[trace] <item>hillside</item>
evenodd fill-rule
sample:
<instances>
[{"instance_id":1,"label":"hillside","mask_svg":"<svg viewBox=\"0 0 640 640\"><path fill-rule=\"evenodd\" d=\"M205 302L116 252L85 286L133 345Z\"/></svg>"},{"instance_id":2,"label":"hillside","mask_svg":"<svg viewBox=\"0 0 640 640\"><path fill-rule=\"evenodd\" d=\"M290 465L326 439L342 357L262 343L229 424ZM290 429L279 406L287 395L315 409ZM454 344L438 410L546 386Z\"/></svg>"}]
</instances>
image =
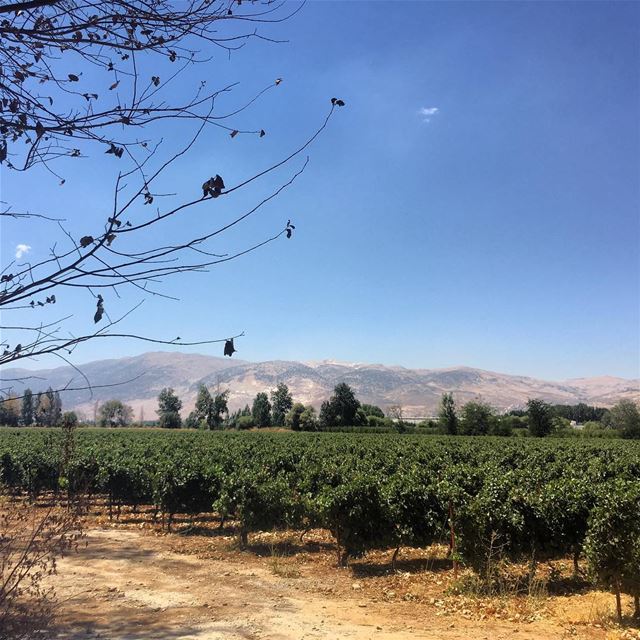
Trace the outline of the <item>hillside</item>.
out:
<instances>
[{"instance_id":1,"label":"hillside","mask_svg":"<svg viewBox=\"0 0 640 640\"><path fill-rule=\"evenodd\" d=\"M248 362L240 360L174 352L152 352L133 357L96 361L80 366L81 371L93 386L114 385L89 391L62 391L64 409L76 409L91 418L95 403L116 397L133 406L136 417L142 408L147 419L154 418L158 394L163 387L173 387L184 402L185 415L193 406L199 384L230 389L230 408L236 408L251 403L257 392L270 390L279 382L287 383L296 401L318 405L329 397L336 383L345 382L353 387L361 401L386 406L399 403L407 416L422 416L434 414L443 392L452 392L459 403L478 397L499 409L521 406L531 397L538 397L554 403L574 404L580 402L608 407L623 398L640 399L640 381L607 376L556 381L548 381L522 376L509 375L465 367L441 369L409 369L404 367L330 361L305 362L287 361ZM1 373L2 380L26 378L23 382L11 382L17 395L28 386L34 391L41 391L49 386L60 389L86 386L86 380L71 366L45 370L7 369Z\"/></svg>"}]
</instances>

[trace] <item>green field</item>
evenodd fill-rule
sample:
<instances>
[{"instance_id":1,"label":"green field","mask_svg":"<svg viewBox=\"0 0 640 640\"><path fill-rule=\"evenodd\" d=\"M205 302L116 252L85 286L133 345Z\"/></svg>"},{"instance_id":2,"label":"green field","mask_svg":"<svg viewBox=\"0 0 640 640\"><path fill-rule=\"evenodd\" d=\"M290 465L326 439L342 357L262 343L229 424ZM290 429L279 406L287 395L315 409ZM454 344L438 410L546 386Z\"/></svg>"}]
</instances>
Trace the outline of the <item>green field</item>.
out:
<instances>
[{"instance_id":1,"label":"green field","mask_svg":"<svg viewBox=\"0 0 640 640\"><path fill-rule=\"evenodd\" d=\"M325 528L333 533L344 561L372 549L404 545L421 547L455 538L456 554L480 573L486 565L491 546L498 545L504 558L536 560L585 555L604 581L616 579L624 589L633 593L640 570L640 442L618 441L551 440L349 434L178 432L139 430L78 430L71 451L64 455L61 430L3 429L0 433L0 467L3 483L12 490L26 492L35 497L42 492L65 491L106 495L111 505L152 505L170 522L175 514L211 512L237 523L240 536L245 540L251 532L285 528Z\"/></svg>"}]
</instances>

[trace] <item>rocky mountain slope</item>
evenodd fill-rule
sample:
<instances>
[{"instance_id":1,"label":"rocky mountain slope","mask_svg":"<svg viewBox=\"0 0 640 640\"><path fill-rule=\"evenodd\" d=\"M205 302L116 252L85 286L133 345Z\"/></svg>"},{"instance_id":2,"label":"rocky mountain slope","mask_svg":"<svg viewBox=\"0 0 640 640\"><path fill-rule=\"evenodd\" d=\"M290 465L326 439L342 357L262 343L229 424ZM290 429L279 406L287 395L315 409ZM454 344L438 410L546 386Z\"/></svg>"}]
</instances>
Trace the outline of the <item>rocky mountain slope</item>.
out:
<instances>
[{"instance_id":1,"label":"rocky mountain slope","mask_svg":"<svg viewBox=\"0 0 640 640\"><path fill-rule=\"evenodd\" d=\"M640 381L613 377L581 378L557 382L504 374L465 367L441 369L409 369L403 367L330 361L308 362L287 361L249 362L240 360L174 352L152 352L133 357L92 362L78 367L94 387L93 392L68 390L62 392L63 408L78 410L90 419L96 402L117 398L133 406L137 418L141 408L147 420L154 418L158 394L163 387L173 387L183 401L185 415L193 406L199 384L230 390L230 405L232 409L251 403L257 392L271 390L280 382L287 383L296 401L318 405L329 396L337 383L345 382L353 387L361 401L378 404L383 407L396 404L401 405L406 416L425 416L435 414L442 393L451 391L458 402L479 398L502 410L522 406L533 396L550 402L571 404L581 402L608 407L623 398L640 399ZM26 378L22 381L4 382L3 387L11 385L17 395L26 386L37 392L51 386L58 389L87 386L84 377L70 366L46 370L5 369L0 376L4 380Z\"/></svg>"}]
</instances>

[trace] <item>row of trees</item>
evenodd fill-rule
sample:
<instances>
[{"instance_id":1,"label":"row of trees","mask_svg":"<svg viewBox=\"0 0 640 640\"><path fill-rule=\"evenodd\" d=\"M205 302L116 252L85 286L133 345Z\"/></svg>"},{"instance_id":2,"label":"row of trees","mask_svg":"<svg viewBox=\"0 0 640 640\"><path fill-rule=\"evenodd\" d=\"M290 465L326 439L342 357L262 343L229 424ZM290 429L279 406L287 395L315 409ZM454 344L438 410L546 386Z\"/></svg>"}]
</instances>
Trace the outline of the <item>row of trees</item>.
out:
<instances>
[{"instance_id":1,"label":"row of trees","mask_svg":"<svg viewBox=\"0 0 640 640\"><path fill-rule=\"evenodd\" d=\"M31 389L26 389L21 399L14 397L0 403L0 425L11 427L29 426L46 427L75 426L79 422L77 414L73 411L63 412L60 394L49 387L46 392L33 393ZM132 422L133 409L119 400L109 400L102 404L97 410L95 423L100 426L107 427L128 426Z\"/></svg>"},{"instance_id":2,"label":"row of trees","mask_svg":"<svg viewBox=\"0 0 640 640\"><path fill-rule=\"evenodd\" d=\"M200 385L194 409L183 422L180 414L183 404L172 388L163 388L158 397L158 425L164 428L196 428L208 430L285 427L295 431L313 431L351 427L372 427L402 430L405 426L400 407L390 407L387 417L379 406L359 402L351 386L345 383L336 384L333 395L323 403L318 414L313 406L295 402L287 385L281 382L270 394L259 392L251 404L230 413L228 405L229 390L217 390L214 394L204 385ZM525 410L515 410L502 416L490 405L481 401L470 401L458 408L452 394L445 393L441 400L438 418L419 425L438 433L453 435L512 435L515 429L527 430L530 436L541 437L563 432L570 427L569 415L597 418L586 423L585 431L615 434L625 438L640 438L640 411L634 402L624 399L609 410L583 405L552 405L539 399L529 399ZM63 413L60 394L50 388L46 392L34 394L27 388L21 401L16 398L0 404L0 424L7 426L40 426L49 427L78 423L77 416L72 412ZM132 424L133 409L119 400L108 400L97 409L95 424L104 427L123 427Z\"/></svg>"},{"instance_id":3,"label":"row of trees","mask_svg":"<svg viewBox=\"0 0 640 640\"><path fill-rule=\"evenodd\" d=\"M16 427L21 426L30 426L34 425L46 427L59 426L62 422L62 405L59 393L49 387L46 392L34 394L30 389L26 389L21 399L12 396L4 402L0 403L0 425Z\"/></svg>"},{"instance_id":4,"label":"row of trees","mask_svg":"<svg viewBox=\"0 0 640 640\"><path fill-rule=\"evenodd\" d=\"M363 426L393 426L393 420L387 418L380 407L360 403L351 387L343 382L337 385L331 398L323 403L319 415L313 406L295 402L287 385L280 382L270 393L260 392L256 395L251 406L247 405L243 408L230 413L228 408L229 390L217 390L214 394L204 385L200 385L194 409L184 421L185 428L198 428L207 430L260 428L269 427L284 427L297 431L315 431L330 427ZM179 428L184 425L180 415L182 402L171 388L164 388L158 396L158 405L159 426L166 428Z\"/></svg>"},{"instance_id":5,"label":"row of trees","mask_svg":"<svg viewBox=\"0 0 640 640\"><path fill-rule=\"evenodd\" d=\"M444 433L452 435L511 435L515 428L526 428L531 436L544 437L556 432L561 432L570 427L570 420L566 415L580 415L594 419L585 424L586 431L610 430L625 438L640 438L640 412L637 405L629 400L622 400L609 410L583 405L572 407L564 405L554 406L539 399L530 399L527 403L526 410L511 412L505 415L499 415L491 405L478 401L467 402L458 411L452 393L443 394L440 406L437 427Z\"/></svg>"}]
</instances>

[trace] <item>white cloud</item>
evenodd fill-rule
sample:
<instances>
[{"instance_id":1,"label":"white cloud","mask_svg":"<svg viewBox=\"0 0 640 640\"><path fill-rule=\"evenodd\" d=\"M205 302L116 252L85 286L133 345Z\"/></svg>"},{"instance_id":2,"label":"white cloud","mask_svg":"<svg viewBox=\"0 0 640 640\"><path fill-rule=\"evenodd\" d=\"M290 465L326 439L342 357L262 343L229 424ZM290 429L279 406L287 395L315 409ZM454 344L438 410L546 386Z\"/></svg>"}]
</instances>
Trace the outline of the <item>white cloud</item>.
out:
<instances>
[{"instance_id":1,"label":"white cloud","mask_svg":"<svg viewBox=\"0 0 640 640\"><path fill-rule=\"evenodd\" d=\"M419 111L419 115L423 116L423 122L429 123L432 117L439 113L439 107L422 107Z\"/></svg>"},{"instance_id":2,"label":"white cloud","mask_svg":"<svg viewBox=\"0 0 640 640\"><path fill-rule=\"evenodd\" d=\"M32 247L26 244L18 244L16 247L16 251L15 255L16 259L20 259L21 258L30 251L31 248Z\"/></svg>"}]
</instances>

